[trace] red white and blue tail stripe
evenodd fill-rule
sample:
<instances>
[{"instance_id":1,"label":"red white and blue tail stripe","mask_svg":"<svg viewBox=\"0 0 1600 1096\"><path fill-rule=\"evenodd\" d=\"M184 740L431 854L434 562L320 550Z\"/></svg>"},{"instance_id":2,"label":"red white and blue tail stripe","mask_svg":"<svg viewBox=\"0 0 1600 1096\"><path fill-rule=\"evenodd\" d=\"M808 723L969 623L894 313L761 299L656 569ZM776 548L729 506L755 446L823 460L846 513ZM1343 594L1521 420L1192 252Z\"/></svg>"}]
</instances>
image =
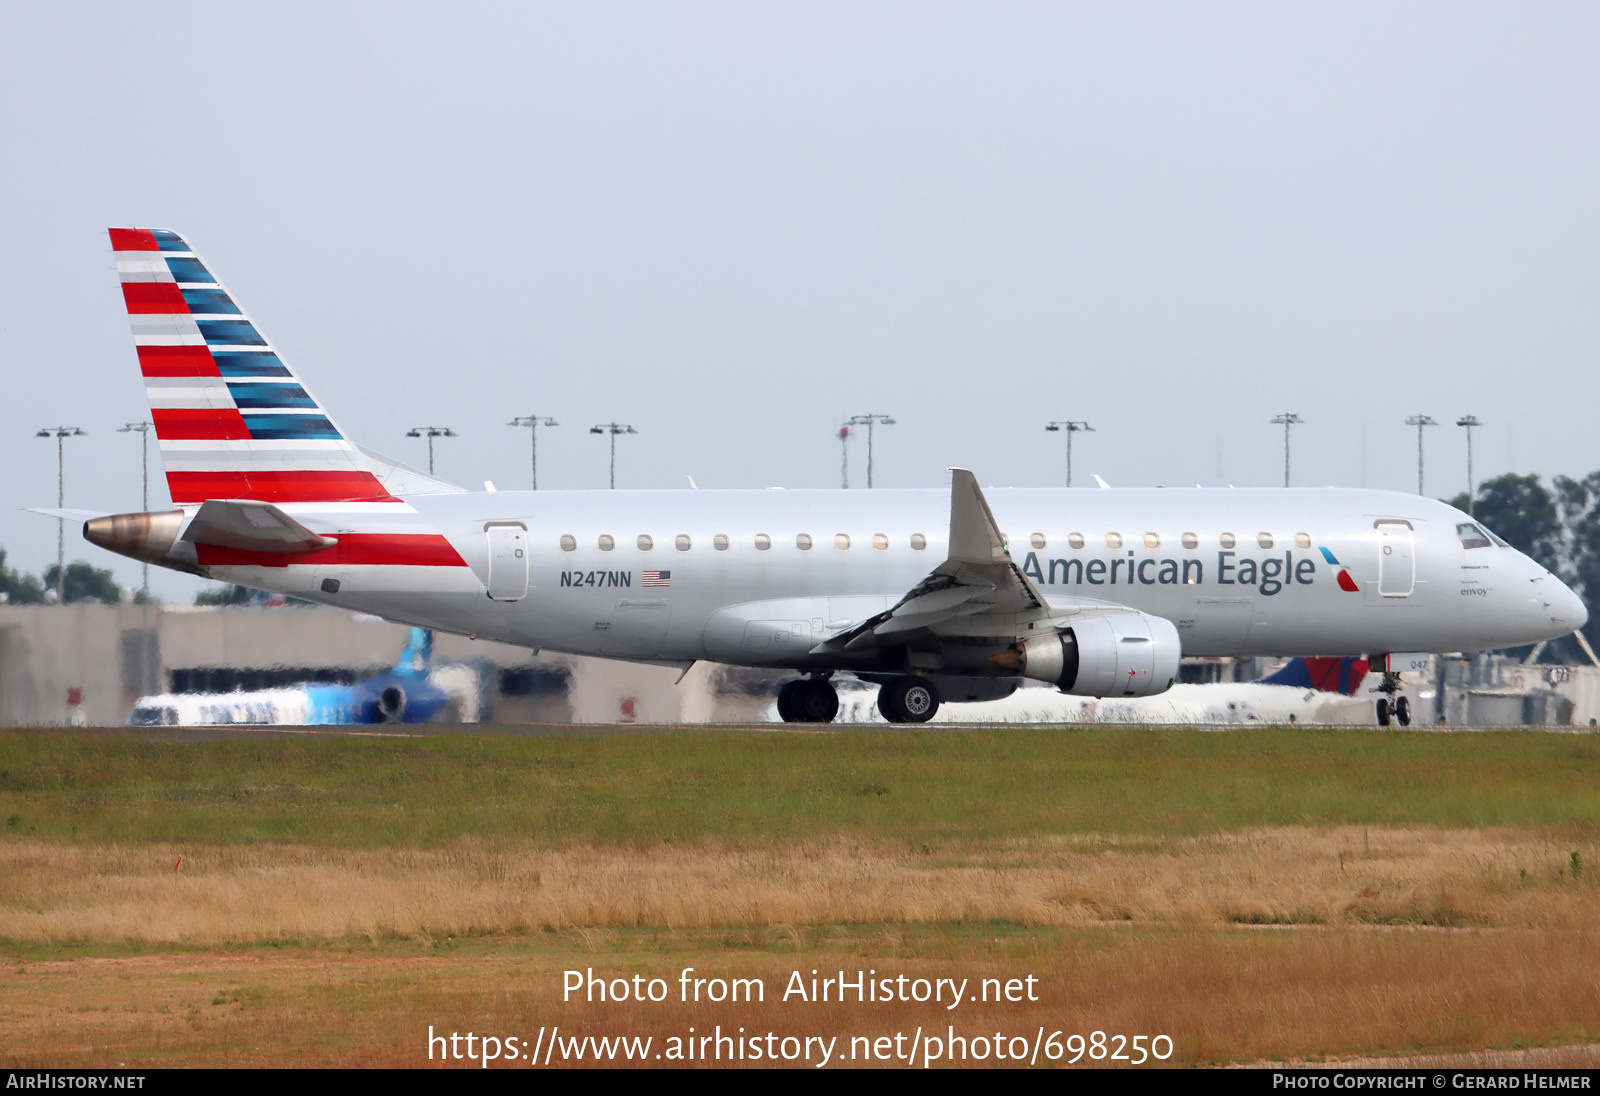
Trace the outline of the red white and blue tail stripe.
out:
<instances>
[{"instance_id":1,"label":"red white and blue tail stripe","mask_svg":"<svg viewBox=\"0 0 1600 1096\"><path fill-rule=\"evenodd\" d=\"M213 499L259 500L276 503L395 502L365 460L182 236L166 229L109 229L109 233L173 502L181 507Z\"/></svg>"}]
</instances>

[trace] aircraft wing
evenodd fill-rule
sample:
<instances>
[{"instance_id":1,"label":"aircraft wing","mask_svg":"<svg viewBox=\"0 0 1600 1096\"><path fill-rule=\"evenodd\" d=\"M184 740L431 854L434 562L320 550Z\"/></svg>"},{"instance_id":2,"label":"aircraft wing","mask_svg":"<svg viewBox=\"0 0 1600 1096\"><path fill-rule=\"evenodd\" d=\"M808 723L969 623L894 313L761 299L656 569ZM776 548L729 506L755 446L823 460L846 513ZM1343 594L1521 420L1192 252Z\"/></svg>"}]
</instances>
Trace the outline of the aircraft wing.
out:
<instances>
[{"instance_id":1,"label":"aircraft wing","mask_svg":"<svg viewBox=\"0 0 1600 1096\"><path fill-rule=\"evenodd\" d=\"M337 544L337 539L317 534L270 503L250 500L208 500L203 503L181 538L188 542L241 549L285 553L307 552Z\"/></svg>"},{"instance_id":2,"label":"aircraft wing","mask_svg":"<svg viewBox=\"0 0 1600 1096\"><path fill-rule=\"evenodd\" d=\"M825 654L906 642L914 632L926 631L945 636L989 636L1009 639L1033 631L1046 631L1055 611L1011 558L992 513L971 471L957 467L953 472L948 557L890 609L824 641L811 652Z\"/></svg>"}]
</instances>

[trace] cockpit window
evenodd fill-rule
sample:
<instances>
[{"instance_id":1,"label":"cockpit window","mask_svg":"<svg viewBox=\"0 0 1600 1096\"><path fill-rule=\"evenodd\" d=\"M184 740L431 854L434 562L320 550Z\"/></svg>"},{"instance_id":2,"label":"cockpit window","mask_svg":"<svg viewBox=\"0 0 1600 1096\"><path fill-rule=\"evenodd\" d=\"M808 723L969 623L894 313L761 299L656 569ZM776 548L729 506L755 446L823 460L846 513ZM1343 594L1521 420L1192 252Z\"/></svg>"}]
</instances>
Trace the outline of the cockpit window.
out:
<instances>
[{"instance_id":1,"label":"cockpit window","mask_svg":"<svg viewBox=\"0 0 1600 1096\"><path fill-rule=\"evenodd\" d=\"M1457 531L1462 547L1466 549L1473 549L1491 547L1491 541L1482 528L1475 524L1469 523L1462 523L1457 525Z\"/></svg>"},{"instance_id":2,"label":"cockpit window","mask_svg":"<svg viewBox=\"0 0 1600 1096\"><path fill-rule=\"evenodd\" d=\"M1478 527L1492 540L1495 545L1508 548L1512 547L1508 542L1498 535L1485 527Z\"/></svg>"}]
</instances>

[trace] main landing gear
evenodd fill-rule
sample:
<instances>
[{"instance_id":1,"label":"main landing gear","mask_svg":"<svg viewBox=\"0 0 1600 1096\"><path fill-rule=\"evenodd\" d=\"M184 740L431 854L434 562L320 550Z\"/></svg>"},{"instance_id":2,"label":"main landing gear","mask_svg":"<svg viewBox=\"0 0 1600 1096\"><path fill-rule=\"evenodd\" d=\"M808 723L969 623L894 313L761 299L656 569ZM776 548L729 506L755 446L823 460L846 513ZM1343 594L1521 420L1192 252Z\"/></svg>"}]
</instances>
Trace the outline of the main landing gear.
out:
<instances>
[{"instance_id":1,"label":"main landing gear","mask_svg":"<svg viewBox=\"0 0 1600 1096\"><path fill-rule=\"evenodd\" d=\"M796 680L785 683L778 692L777 705L780 718L787 723L831 723L839 711L839 699L836 691L826 678L814 677Z\"/></svg>"},{"instance_id":2,"label":"main landing gear","mask_svg":"<svg viewBox=\"0 0 1600 1096\"><path fill-rule=\"evenodd\" d=\"M830 723L837 715L840 705L837 693L826 677L817 676L790 681L781 686L776 700L779 716L785 723ZM931 719L939 708L940 698L936 686L926 678L914 676L893 677L880 686L878 698L878 710L891 723L923 723Z\"/></svg>"},{"instance_id":3,"label":"main landing gear","mask_svg":"<svg viewBox=\"0 0 1600 1096\"><path fill-rule=\"evenodd\" d=\"M1406 696L1396 696L1402 686L1399 672L1384 670L1382 683L1378 687L1377 691L1384 694L1376 702L1377 723L1381 727L1388 727L1391 723L1391 716L1403 727L1411 725L1411 712L1409 700Z\"/></svg>"},{"instance_id":4,"label":"main landing gear","mask_svg":"<svg viewBox=\"0 0 1600 1096\"><path fill-rule=\"evenodd\" d=\"M940 699L937 689L931 681L917 676L891 678L879 688L878 706L881 713L890 723L923 723L931 719L938 710Z\"/></svg>"}]
</instances>

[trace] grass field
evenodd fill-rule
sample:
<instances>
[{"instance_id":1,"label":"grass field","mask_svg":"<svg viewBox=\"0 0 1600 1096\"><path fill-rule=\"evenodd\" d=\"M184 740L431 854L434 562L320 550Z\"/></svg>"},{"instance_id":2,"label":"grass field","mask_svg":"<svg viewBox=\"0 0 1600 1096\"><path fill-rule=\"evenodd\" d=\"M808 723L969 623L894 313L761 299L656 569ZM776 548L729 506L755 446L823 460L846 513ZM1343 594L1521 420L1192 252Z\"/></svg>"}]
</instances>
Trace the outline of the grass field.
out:
<instances>
[{"instance_id":1,"label":"grass field","mask_svg":"<svg viewBox=\"0 0 1600 1096\"><path fill-rule=\"evenodd\" d=\"M1594 737L1537 733L1427 734L1256 729L1217 733L1094 729L960 733L688 733L597 737L334 738L164 743L115 734L0 732L0 819L0 1066L147 1064L427 1064L427 1027L529 1037L546 1023L576 1033L669 1036L715 1027L850 1037L916 1030L1166 1033L1180 1064L1577 1046L1600 1041L1600 768ZM1038 1001L870 1005L773 1000L795 970L1038 980ZM674 980L685 966L726 978L762 978L769 996L760 1003L562 1001L563 970Z\"/></svg>"}]
</instances>

